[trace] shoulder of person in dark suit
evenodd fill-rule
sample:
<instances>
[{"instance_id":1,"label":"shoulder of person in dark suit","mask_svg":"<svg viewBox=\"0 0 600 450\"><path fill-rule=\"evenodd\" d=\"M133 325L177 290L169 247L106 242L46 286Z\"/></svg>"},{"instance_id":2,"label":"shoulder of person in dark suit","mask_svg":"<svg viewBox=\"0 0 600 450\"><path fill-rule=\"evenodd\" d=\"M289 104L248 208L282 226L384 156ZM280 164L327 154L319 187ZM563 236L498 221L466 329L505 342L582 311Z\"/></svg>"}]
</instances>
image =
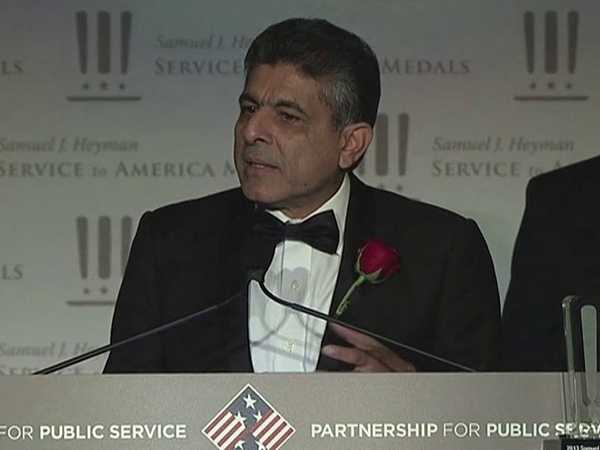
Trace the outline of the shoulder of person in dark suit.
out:
<instances>
[{"instance_id":1,"label":"shoulder of person in dark suit","mask_svg":"<svg viewBox=\"0 0 600 450\"><path fill-rule=\"evenodd\" d=\"M188 200L164 206L152 211L145 212L141 217L131 249L126 269L115 308L111 330L111 343L117 342L193 312L205 306L198 301L172 302L166 307L162 300L164 292L172 293L180 284L182 290L188 288L190 273L202 269L198 264L207 265L216 264L219 251L219 237L228 223L238 214L240 208L248 207L248 203L238 187L197 199ZM105 373L124 372L164 372L166 368L160 335L143 339L120 350L111 352L105 368ZM211 290L216 282L215 277L204 277L202 273L194 273L190 278L202 280L202 289ZM190 292L189 297L201 300L203 292Z\"/></svg>"},{"instance_id":2,"label":"shoulder of person in dark suit","mask_svg":"<svg viewBox=\"0 0 600 450\"><path fill-rule=\"evenodd\" d=\"M600 266L594 262L600 243L598 228L600 220L600 210L594 207L600 186L600 157L594 157L532 178L527 185L525 210L514 248L511 270L511 279L503 310L503 369L514 371L560 371L566 368L564 348L561 302L566 295L593 292L600 281Z\"/></svg>"},{"instance_id":3,"label":"shoulder of person in dark suit","mask_svg":"<svg viewBox=\"0 0 600 450\"><path fill-rule=\"evenodd\" d=\"M220 229L230 219L231 215L239 214L239 209L248 206L249 202L243 195L240 188L234 188L202 197L165 205L150 212L152 216L152 221L158 229L168 233L176 234L183 230L192 229L198 232L213 232Z\"/></svg>"},{"instance_id":4,"label":"shoulder of person in dark suit","mask_svg":"<svg viewBox=\"0 0 600 450\"><path fill-rule=\"evenodd\" d=\"M564 201L571 200L577 205L582 202L590 199L592 195L595 197L597 192L592 187L600 186L600 155L592 158L588 159L547 172L533 177L529 182L527 187L528 199L535 200L538 205L541 201L549 204L543 206L548 209L552 208L561 209L566 206L570 206ZM532 204L532 207L538 206Z\"/></svg>"}]
</instances>

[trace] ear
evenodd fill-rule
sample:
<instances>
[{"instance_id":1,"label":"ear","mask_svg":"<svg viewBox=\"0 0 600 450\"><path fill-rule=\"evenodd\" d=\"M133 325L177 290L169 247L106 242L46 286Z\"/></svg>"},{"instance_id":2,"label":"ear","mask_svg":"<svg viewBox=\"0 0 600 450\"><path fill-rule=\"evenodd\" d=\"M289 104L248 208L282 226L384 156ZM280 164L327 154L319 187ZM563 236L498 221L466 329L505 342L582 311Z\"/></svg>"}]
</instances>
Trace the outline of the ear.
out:
<instances>
[{"instance_id":1,"label":"ear","mask_svg":"<svg viewBox=\"0 0 600 450\"><path fill-rule=\"evenodd\" d=\"M373 136L373 129L367 122L360 122L351 124L345 127L340 134L340 150L338 164L339 168L345 171L354 168L360 161L372 140Z\"/></svg>"}]
</instances>

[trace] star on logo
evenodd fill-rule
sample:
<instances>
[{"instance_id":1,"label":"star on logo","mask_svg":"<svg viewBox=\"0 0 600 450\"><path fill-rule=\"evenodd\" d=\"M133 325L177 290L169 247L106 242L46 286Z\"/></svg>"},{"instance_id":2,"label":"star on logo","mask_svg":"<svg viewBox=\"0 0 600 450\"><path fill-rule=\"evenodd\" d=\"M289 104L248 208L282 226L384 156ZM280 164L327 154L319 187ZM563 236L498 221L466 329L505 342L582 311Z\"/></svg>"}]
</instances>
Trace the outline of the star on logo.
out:
<instances>
[{"instance_id":1,"label":"star on logo","mask_svg":"<svg viewBox=\"0 0 600 450\"><path fill-rule=\"evenodd\" d=\"M259 411L257 411L257 414L253 414L253 416L256 420L257 422L261 420L262 418L262 413Z\"/></svg>"},{"instance_id":2,"label":"star on logo","mask_svg":"<svg viewBox=\"0 0 600 450\"><path fill-rule=\"evenodd\" d=\"M255 409L255 406L254 406L257 400L252 398L249 392L246 397L243 398L246 408L250 408Z\"/></svg>"},{"instance_id":3,"label":"star on logo","mask_svg":"<svg viewBox=\"0 0 600 450\"><path fill-rule=\"evenodd\" d=\"M257 440L255 440L255 443L257 447L257 450L267 450L263 443Z\"/></svg>"},{"instance_id":4,"label":"star on logo","mask_svg":"<svg viewBox=\"0 0 600 450\"><path fill-rule=\"evenodd\" d=\"M237 449L244 450L244 446L245 441L241 440L237 442L234 448Z\"/></svg>"},{"instance_id":5,"label":"star on logo","mask_svg":"<svg viewBox=\"0 0 600 450\"><path fill-rule=\"evenodd\" d=\"M244 424L247 419L246 417L242 416L240 412L238 411L235 415L235 419L241 423Z\"/></svg>"}]
</instances>

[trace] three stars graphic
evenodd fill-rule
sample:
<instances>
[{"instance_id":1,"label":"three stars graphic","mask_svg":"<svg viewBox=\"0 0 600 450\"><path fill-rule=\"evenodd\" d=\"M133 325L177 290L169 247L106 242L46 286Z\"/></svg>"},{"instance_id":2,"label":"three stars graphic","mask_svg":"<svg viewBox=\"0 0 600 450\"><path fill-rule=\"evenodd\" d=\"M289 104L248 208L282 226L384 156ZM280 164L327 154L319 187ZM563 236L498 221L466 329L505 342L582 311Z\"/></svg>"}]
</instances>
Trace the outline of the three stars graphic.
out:
<instances>
[{"instance_id":1,"label":"three stars graphic","mask_svg":"<svg viewBox=\"0 0 600 450\"><path fill-rule=\"evenodd\" d=\"M243 399L245 403L245 409L252 409L256 411L256 414L251 414L257 422L262 419L262 413L258 410L256 408L255 404L257 400L253 398L249 392ZM235 415L236 420L244 424L247 418L242 415L239 410ZM240 440L235 444L234 449L240 450L244 450L244 444L247 443L243 440ZM258 450L266 450L266 448L259 440L255 440Z\"/></svg>"}]
</instances>

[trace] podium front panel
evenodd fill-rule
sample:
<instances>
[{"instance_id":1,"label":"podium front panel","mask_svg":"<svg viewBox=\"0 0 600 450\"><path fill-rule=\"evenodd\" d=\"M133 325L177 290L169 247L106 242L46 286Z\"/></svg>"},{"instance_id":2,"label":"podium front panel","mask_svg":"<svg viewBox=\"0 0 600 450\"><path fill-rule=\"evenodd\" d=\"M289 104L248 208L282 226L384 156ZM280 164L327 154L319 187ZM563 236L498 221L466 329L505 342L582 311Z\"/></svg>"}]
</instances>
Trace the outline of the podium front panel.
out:
<instances>
[{"instance_id":1,"label":"podium front panel","mask_svg":"<svg viewBox=\"0 0 600 450\"><path fill-rule=\"evenodd\" d=\"M448 449L475 450L498 449L511 450L540 449L543 440L552 439L563 431L561 397L561 375L556 373L516 374L354 374L324 373L320 374L262 374L133 375L0 377L0 450L174 449L287 449L352 449L419 450Z\"/></svg>"}]
</instances>

